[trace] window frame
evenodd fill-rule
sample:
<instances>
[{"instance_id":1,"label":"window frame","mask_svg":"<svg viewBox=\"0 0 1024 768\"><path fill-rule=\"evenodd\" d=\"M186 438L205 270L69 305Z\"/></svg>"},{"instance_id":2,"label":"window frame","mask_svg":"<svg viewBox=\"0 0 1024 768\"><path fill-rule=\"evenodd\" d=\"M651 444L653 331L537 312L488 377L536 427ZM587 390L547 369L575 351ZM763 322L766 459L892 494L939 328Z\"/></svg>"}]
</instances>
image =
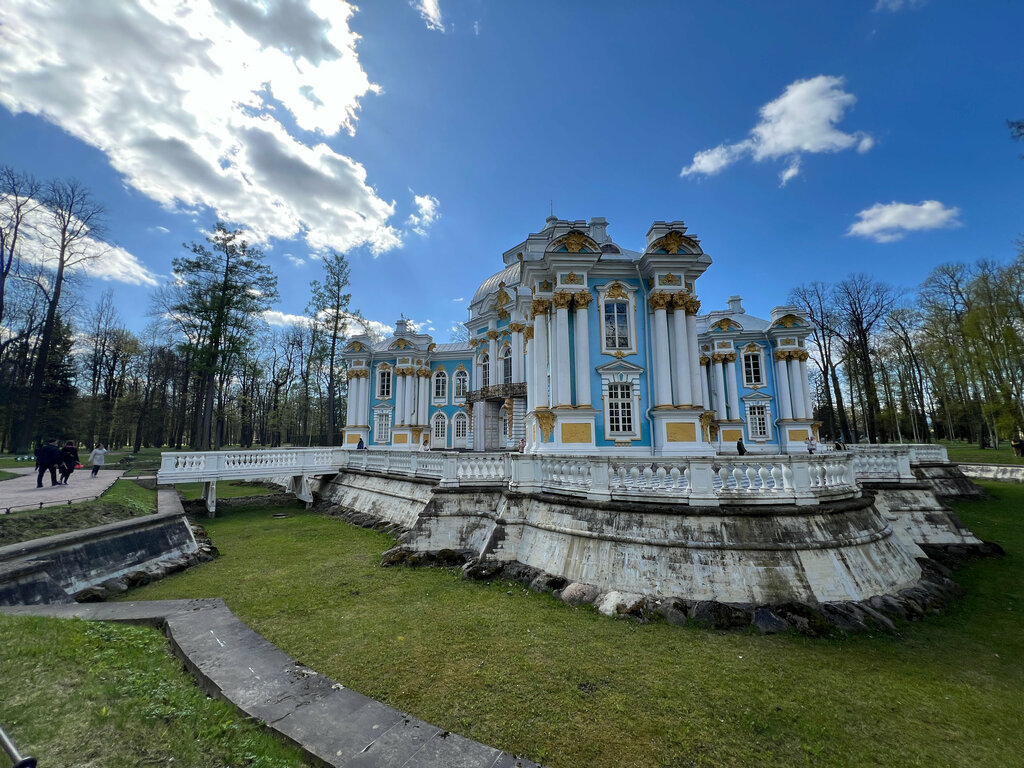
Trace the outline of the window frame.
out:
<instances>
[{"instance_id":1,"label":"window frame","mask_svg":"<svg viewBox=\"0 0 1024 768\"><path fill-rule=\"evenodd\" d=\"M489 386L490 376L490 364L489 353L485 351L479 356L478 360L481 376L481 388L484 387Z\"/></svg>"},{"instance_id":2,"label":"window frame","mask_svg":"<svg viewBox=\"0 0 1024 768\"><path fill-rule=\"evenodd\" d=\"M742 351L741 356L743 372L743 383L746 388L756 388L766 386L766 374L764 362L764 350L755 345L753 349L749 346ZM755 381L752 376L750 376L752 365L748 367L748 359L751 363L756 364L758 377Z\"/></svg>"},{"instance_id":3,"label":"window frame","mask_svg":"<svg viewBox=\"0 0 1024 768\"><path fill-rule=\"evenodd\" d=\"M606 429L606 435L611 439L620 439L624 436L631 436L635 434L635 426L636 416L634 406L634 396L632 383L627 381L617 381L607 384L607 398L605 402L607 410ZM624 420L628 422L628 429L616 428L614 423L617 419L620 423ZM625 392L624 396L616 393Z\"/></svg>"},{"instance_id":4,"label":"window frame","mask_svg":"<svg viewBox=\"0 0 1024 768\"><path fill-rule=\"evenodd\" d=\"M390 444L393 432L393 411L388 407L387 409L377 409L374 413L374 426L373 435L375 444ZM382 429L382 420L387 420ZM387 436L382 437L382 433Z\"/></svg>"},{"instance_id":5,"label":"window frame","mask_svg":"<svg viewBox=\"0 0 1024 768\"><path fill-rule=\"evenodd\" d=\"M466 440L468 436L468 417L464 412L460 411L452 416L452 431L454 440ZM462 427L462 434L459 436L459 428Z\"/></svg>"},{"instance_id":6,"label":"window frame","mask_svg":"<svg viewBox=\"0 0 1024 768\"><path fill-rule=\"evenodd\" d=\"M463 368L459 368L454 373L453 400L464 400L470 390L470 379L469 372ZM460 395L460 382L463 382L462 392Z\"/></svg>"},{"instance_id":7,"label":"window frame","mask_svg":"<svg viewBox=\"0 0 1024 768\"><path fill-rule=\"evenodd\" d=\"M745 404L745 418L748 440L752 442L766 442L771 440L772 435L771 412L771 403L764 401L757 402L749 402ZM759 421L763 418L763 429L755 429L755 418ZM755 409L764 409L762 414L755 413Z\"/></svg>"},{"instance_id":8,"label":"window frame","mask_svg":"<svg viewBox=\"0 0 1024 768\"><path fill-rule=\"evenodd\" d=\"M498 358L501 364L501 379L498 383L504 385L513 383L512 360L512 354L511 345L507 344L501 347L498 352Z\"/></svg>"},{"instance_id":9,"label":"window frame","mask_svg":"<svg viewBox=\"0 0 1024 768\"><path fill-rule=\"evenodd\" d=\"M391 399L393 394L393 377L391 368L382 366L377 368L377 376L376 399L382 401L386 401ZM387 384L385 393L385 379Z\"/></svg>"},{"instance_id":10,"label":"window frame","mask_svg":"<svg viewBox=\"0 0 1024 768\"><path fill-rule=\"evenodd\" d=\"M637 320L636 287L622 281L613 281L598 288L599 320L600 324L599 337L602 354L620 357L637 354ZM618 328L619 314L618 310L613 310L616 328L614 344L609 346L607 322L609 306L624 304L624 310L621 316L626 325L624 334L619 333Z\"/></svg>"},{"instance_id":11,"label":"window frame","mask_svg":"<svg viewBox=\"0 0 1024 768\"><path fill-rule=\"evenodd\" d=\"M448 375L445 370L439 369L434 372L431 384L432 402L436 404L443 404L447 403L448 397ZM438 389L441 390L439 395Z\"/></svg>"},{"instance_id":12,"label":"window frame","mask_svg":"<svg viewBox=\"0 0 1024 768\"><path fill-rule=\"evenodd\" d=\"M442 412L436 412L431 419L430 438L430 444L432 448L437 447L447 448L448 444L448 421L446 415ZM441 434L437 434L440 430Z\"/></svg>"}]
</instances>

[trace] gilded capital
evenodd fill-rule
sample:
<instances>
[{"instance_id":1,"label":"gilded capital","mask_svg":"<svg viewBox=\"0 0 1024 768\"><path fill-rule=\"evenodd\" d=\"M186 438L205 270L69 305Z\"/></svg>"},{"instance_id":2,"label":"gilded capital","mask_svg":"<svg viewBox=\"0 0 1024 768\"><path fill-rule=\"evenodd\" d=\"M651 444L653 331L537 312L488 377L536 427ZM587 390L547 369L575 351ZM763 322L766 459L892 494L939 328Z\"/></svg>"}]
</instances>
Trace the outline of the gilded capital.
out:
<instances>
[{"instance_id":1,"label":"gilded capital","mask_svg":"<svg viewBox=\"0 0 1024 768\"><path fill-rule=\"evenodd\" d=\"M774 355L776 361L784 361L790 358L791 353L787 351L776 351Z\"/></svg>"},{"instance_id":2,"label":"gilded capital","mask_svg":"<svg viewBox=\"0 0 1024 768\"><path fill-rule=\"evenodd\" d=\"M563 290L561 290L554 293L552 297L552 302L556 309L568 309L572 302L572 294Z\"/></svg>"},{"instance_id":3,"label":"gilded capital","mask_svg":"<svg viewBox=\"0 0 1024 768\"><path fill-rule=\"evenodd\" d=\"M573 294L573 304L578 309L587 309L592 300L593 296L589 291L581 291Z\"/></svg>"},{"instance_id":4,"label":"gilded capital","mask_svg":"<svg viewBox=\"0 0 1024 768\"><path fill-rule=\"evenodd\" d=\"M534 411L534 415L541 429L544 440L546 441L550 440L554 424L554 415L550 410L544 409L539 409Z\"/></svg>"},{"instance_id":5,"label":"gilded capital","mask_svg":"<svg viewBox=\"0 0 1024 768\"><path fill-rule=\"evenodd\" d=\"M534 330L532 325L526 327L524 331L524 340L528 341L534 339Z\"/></svg>"},{"instance_id":6,"label":"gilded capital","mask_svg":"<svg viewBox=\"0 0 1024 768\"><path fill-rule=\"evenodd\" d=\"M496 330L488 330L486 334L488 339L492 340L496 340L501 334Z\"/></svg>"},{"instance_id":7,"label":"gilded capital","mask_svg":"<svg viewBox=\"0 0 1024 768\"><path fill-rule=\"evenodd\" d=\"M550 304L549 300L545 299L532 299L531 311L534 316L547 314L549 312Z\"/></svg>"},{"instance_id":8,"label":"gilded capital","mask_svg":"<svg viewBox=\"0 0 1024 768\"><path fill-rule=\"evenodd\" d=\"M705 366L709 364L712 360L706 355L701 355L699 359L700 365Z\"/></svg>"},{"instance_id":9,"label":"gilded capital","mask_svg":"<svg viewBox=\"0 0 1024 768\"><path fill-rule=\"evenodd\" d=\"M736 361L737 357L736 352L728 353L723 355L724 362L731 363Z\"/></svg>"},{"instance_id":10,"label":"gilded capital","mask_svg":"<svg viewBox=\"0 0 1024 768\"><path fill-rule=\"evenodd\" d=\"M521 323L514 322L509 324L508 328L514 333L522 333L525 329L525 324Z\"/></svg>"},{"instance_id":11,"label":"gilded capital","mask_svg":"<svg viewBox=\"0 0 1024 768\"><path fill-rule=\"evenodd\" d=\"M658 292L650 294L649 298L649 304L651 309L656 310L662 310L667 309L672 300L671 294L664 292Z\"/></svg>"}]
</instances>

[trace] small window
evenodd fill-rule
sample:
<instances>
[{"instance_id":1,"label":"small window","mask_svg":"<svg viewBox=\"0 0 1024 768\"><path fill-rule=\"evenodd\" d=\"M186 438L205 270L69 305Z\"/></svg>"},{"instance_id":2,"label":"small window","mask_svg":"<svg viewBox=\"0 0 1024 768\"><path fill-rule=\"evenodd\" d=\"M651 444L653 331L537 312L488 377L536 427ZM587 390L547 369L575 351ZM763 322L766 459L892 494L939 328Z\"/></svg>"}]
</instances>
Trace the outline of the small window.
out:
<instances>
[{"instance_id":1,"label":"small window","mask_svg":"<svg viewBox=\"0 0 1024 768\"><path fill-rule=\"evenodd\" d=\"M623 350L630 347L629 319L629 304L625 301L605 301L604 306L604 330L605 348L611 350Z\"/></svg>"},{"instance_id":2,"label":"small window","mask_svg":"<svg viewBox=\"0 0 1024 768\"><path fill-rule=\"evenodd\" d=\"M469 388L469 380L468 373L464 370L459 370L455 373L454 380L454 398L465 398Z\"/></svg>"},{"instance_id":3,"label":"small window","mask_svg":"<svg viewBox=\"0 0 1024 768\"><path fill-rule=\"evenodd\" d=\"M456 440L464 440L467 435L467 429L468 421L466 415L460 412L453 417L453 422L454 436Z\"/></svg>"},{"instance_id":4,"label":"small window","mask_svg":"<svg viewBox=\"0 0 1024 768\"><path fill-rule=\"evenodd\" d=\"M504 346L500 354L502 378L502 384L512 384L512 355L510 346Z\"/></svg>"},{"instance_id":5,"label":"small window","mask_svg":"<svg viewBox=\"0 0 1024 768\"><path fill-rule=\"evenodd\" d=\"M489 355L485 353L480 358L481 382L481 386L488 386L490 381L489 371L490 367Z\"/></svg>"},{"instance_id":6,"label":"small window","mask_svg":"<svg viewBox=\"0 0 1024 768\"><path fill-rule=\"evenodd\" d=\"M763 386L764 382L762 362L762 356L760 352L747 352L743 356L744 383L746 387L757 386Z\"/></svg>"},{"instance_id":7,"label":"small window","mask_svg":"<svg viewBox=\"0 0 1024 768\"><path fill-rule=\"evenodd\" d=\"M748 438L752 440L761 439L767 439L769 436L769 417L768 406L764 405L747 405L747 416Z\"/></svg>"},{"instance_id":8,"label":"small window","mask_svg":"<svg viewBox=\"0 0 1024 768\"><path fill-rule=\"evenodd\" d=\"M442 370L436 372L434 375L434 389L433 396L434 400L446 401L447 397L447 392L448 378L446 372Z\"/></svg>"},{"instance_id":9,"label":"small window","mask_svg":"<svg viewBox=\"0 0 1024 768\"><path fill-rule=\"evenodd\" d=\"M378 386L377 399L382 400L387 400L391 398L392 382L392 375L390 369L378 369Z\"/></svg>"},{"instance_id":10,"label":"small window","mask_svg":"<svg viewBox=\"0 0 1024 768\"><path fill-rule=\"evenodd\" d=\"M378 411L375 416L374 443L390 443L391 439L391 433L392 415L390 411Z\"/></svg>"},{"instance_id":11,"label":"small window","mask_svg":"<svg viewBox=\"0 0 1024 768\"><path fill-rule=\"evenodd\" d=\"M632 393L631 383L613 383L608 385L608 419L609 431L610 435L633 433Z\"/></svg>"}]
</instances>

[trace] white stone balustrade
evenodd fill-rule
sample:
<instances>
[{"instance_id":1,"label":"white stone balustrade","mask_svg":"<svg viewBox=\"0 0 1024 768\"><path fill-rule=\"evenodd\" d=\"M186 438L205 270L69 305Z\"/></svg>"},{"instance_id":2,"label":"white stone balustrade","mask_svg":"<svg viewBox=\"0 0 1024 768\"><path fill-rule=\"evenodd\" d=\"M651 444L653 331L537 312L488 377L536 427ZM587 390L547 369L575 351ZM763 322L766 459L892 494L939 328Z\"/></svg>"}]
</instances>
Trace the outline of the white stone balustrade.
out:
<instances>
[{"instance_id":1,"label":"white stone balustrade","mask_svg":"<svg viewBox=\"0 0 1024 768\"><path fill-rule=\"evenodd\" d=\"M441 487L496 486L526 493L552 493L592 499L718 507L721 503L814 505L823 500L859 496L858 477L896 481L905 475L911 477L907 451L856 451L827 453L813 456L791 455L732 457L660 457L548 456L508 453L411 452L405 450L373 449L354 451L339 447L253 451L163 453L159 483L202 481L215 483L219 479L263 479L331 474L347 470L373 472L438 480Z\"/></svg>"}]
</instances>

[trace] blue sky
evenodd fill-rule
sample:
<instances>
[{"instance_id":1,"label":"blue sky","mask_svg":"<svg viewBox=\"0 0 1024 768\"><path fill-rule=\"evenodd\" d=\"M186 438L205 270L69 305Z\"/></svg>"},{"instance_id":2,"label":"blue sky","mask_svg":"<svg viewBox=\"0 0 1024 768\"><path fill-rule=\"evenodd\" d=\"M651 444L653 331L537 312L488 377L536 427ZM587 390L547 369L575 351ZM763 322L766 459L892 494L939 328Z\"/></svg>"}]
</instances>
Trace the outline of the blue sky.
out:
<instances>
[{"instance_id":1,"label":"blue sky","mask_svg":"<svg viewBox=\"0 0 1024 768\"><path fill-rule=\"evenodd\" d=\"M1010 141L1005 120L1024 119L1023 3L926 0L742 3L485 2L481 0L374 0L353 8L338 0L195 0L187 4L117 0L77 3L7 0L0 8L0 163L42 177L77 177L108 209L106 240L116 245L78 286L86 306L111 287L128 327L142 329L153 289L170 278L170 260L220 218L253 234L280 278L281 300L267 319L279 323L303 312L325 249L344 250L352 267L352 307L386 325L403 313L444 342L479 282L502 267L500 254L543 225L551 209L559 218L607 217L610 235L622 246L641 251L651 221L684 219L714 262L697 286L705 310L724 308L728 295L742 294L747 311L764 317L800 282L837 280L856 270L911 290L940 262L1011 258L1023 229L1020 198L1024 145Z\"/></svg>"}]
</instances>

